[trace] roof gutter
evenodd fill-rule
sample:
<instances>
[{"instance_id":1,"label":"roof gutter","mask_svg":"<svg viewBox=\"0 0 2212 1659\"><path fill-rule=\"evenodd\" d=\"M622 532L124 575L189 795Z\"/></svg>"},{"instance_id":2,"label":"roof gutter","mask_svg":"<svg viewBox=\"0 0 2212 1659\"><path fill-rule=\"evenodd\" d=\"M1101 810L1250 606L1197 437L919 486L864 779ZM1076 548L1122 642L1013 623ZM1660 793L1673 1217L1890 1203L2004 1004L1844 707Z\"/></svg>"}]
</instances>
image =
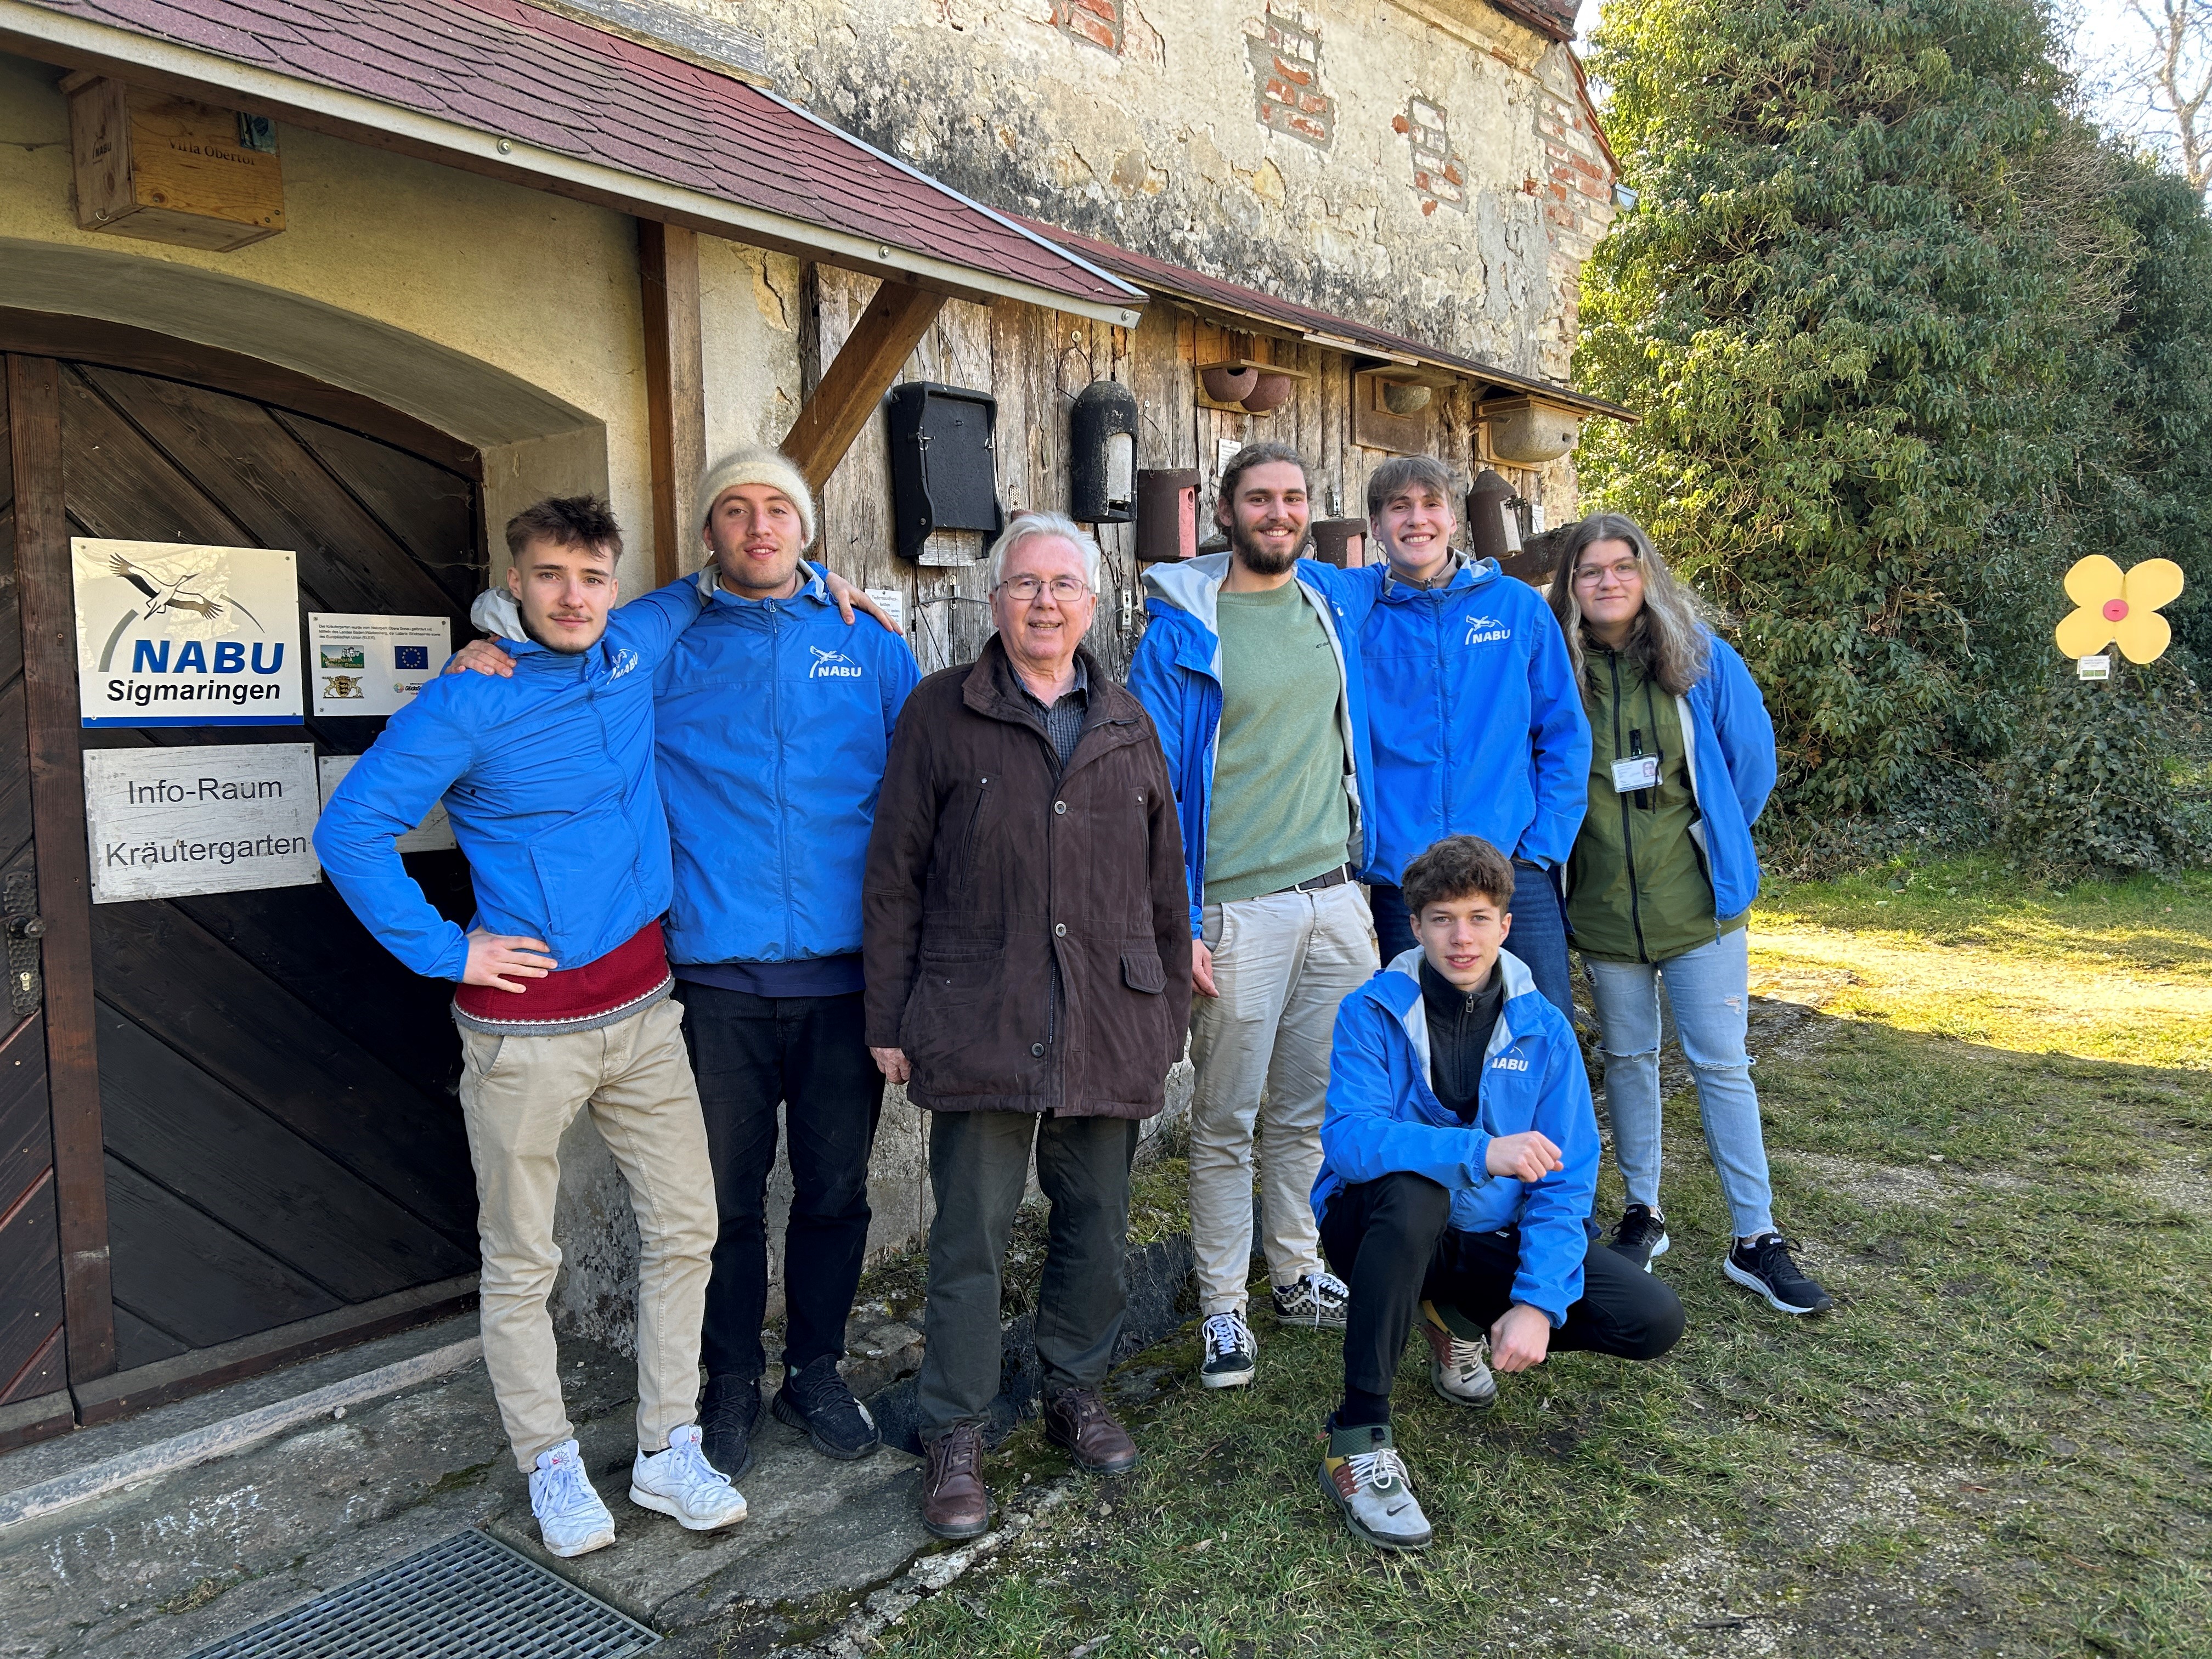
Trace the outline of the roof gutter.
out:
<instances>
[{"instance_id":1,"label":"roof gutter","mask_svg":"<svg viewBox=\"0 0 2212 1659\"><path fill-rule=\"evenodd\" d=\"M641 176L354 93L323 86L153 36L53 12L24 0L0 0L0 47L64 68L93 70L183 95L204 97L209 92L311 131L757 246L981 303L1003 297L1118 326L1135 326L1145 295L1132 286L1126 304L1088 299Z\"/></svg>"}]
</instances>

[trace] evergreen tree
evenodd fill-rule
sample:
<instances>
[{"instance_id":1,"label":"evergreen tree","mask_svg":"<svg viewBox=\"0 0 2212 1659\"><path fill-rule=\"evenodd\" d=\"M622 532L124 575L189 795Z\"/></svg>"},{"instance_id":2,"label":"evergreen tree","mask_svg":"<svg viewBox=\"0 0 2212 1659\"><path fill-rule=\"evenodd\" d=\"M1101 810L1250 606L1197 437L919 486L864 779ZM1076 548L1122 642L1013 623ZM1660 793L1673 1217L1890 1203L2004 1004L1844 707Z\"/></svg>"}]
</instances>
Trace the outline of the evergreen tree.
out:
<instances>
[{"instance_id":1,"label":"evergreen tree","mask_svg":"<svg viewBox=\"0 0 2212 1659\"><path fill-rule=\"evenodd\" d=\"M1614 227L1586 270L1582 382L1639 410L1642 424L1595 437L1583 461L1594 498L1634 514L1723 606L1773 709L1782 751L1781 810L1808 819L1922 805L2006 747L2038 634L2045 641L2070 536L2057 498L2079 457L2069 368L2106 325L2081 295L2112 264L2109 236L2087 256L2051 229L2082 230L2031 187L2069 133L2043 9L2034 0L1610 0L1595 64L1612 88L1607 125L1640 204Z\"/></svg>"}]
</instances>

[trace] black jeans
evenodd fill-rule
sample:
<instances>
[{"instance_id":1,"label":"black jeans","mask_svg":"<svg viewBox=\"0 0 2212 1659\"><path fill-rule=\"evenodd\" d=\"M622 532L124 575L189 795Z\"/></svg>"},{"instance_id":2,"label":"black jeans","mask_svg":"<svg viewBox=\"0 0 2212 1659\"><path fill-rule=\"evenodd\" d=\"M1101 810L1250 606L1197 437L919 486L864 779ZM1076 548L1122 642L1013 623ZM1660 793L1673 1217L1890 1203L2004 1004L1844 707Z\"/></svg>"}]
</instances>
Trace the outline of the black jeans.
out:
<instances>
[{"instance_id":1,"label":"black jeans","mask_svg":"<svg viewBox=\"0 0 2212 1659\"><path fill-rule=\"evenodd\" d=\"M1002 1385L1001 1264L1026 1184L1033 1140L1040 1186L1050 1203L1048 1248L1036 1314L1036 1346L1047 1392L1100 1386L1112 1362L1126 1307L1125 1260L1133 1160L1139 1130L1133 1120L988 1111L944 1111L930 1114L929 1163L937 1211L929 1235L926 1349L916 1386L920 1437L927 1443L962 1423L983 1424Z\"/></svg>"},{"instance_id":2,"label":"black jeans","mask_svg":"<svg viewBox=\"0 0 2212 1659\"><path fill-rule=\"evenodd\" d=\"M1450 1194L1423 1176L1397 1173L1341 1188L1331 1197L1321 1222L1321 1237L1333 1271L1351 1286L1349 1321L1344 1342L1346 1385L1370 1394L1389 1395L1420 1301L1451 1306L1486 1329L1510 1306L1521 1245L1517 1229L1476 1235L1449 1228ZM1588 1351L1636 1360L1657 1358L1673 1347L1683 1332L1684 1310L1673 1290L1609 1249L1591 1242L1584 1257L1584 1289L1549 1342L1551 1352Z\"/></svg>"},{"instance_id":3,"label":"black jeans","mask_svg":"<svg viewBox=\"0 0 2212 1659\"><path fill-rule=\"evenodd\" d=\"M706 1304L702 1352L709 1377L758 1378L766 1365L761 1335L768 1286L764 1193L778 1147L778 1104L782 1103L793 1193L785 1237L786 1364L797 1369L845 1350L845 1332L864 1259L870 1224L867 1174L884 1081L864 1041L862 994L773 1000L695 982L683 982L684 1030L700 1094L717 1198L719 1228Z\"/></svg>"}]
</instances>

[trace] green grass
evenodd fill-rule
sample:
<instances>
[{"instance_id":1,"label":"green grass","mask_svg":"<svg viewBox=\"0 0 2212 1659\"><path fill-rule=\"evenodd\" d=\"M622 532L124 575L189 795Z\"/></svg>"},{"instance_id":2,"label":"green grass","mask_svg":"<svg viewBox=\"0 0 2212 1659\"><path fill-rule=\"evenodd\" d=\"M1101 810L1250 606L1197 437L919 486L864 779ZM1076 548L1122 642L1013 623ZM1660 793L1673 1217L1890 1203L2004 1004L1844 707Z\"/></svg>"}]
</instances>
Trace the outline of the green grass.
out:
<instances>
[{"instance_id":1,"label":"green grass","mask_svg":"<svg viewBox=\"0 0 2212 1659\"><path fill-rule=\"evenodd\" d=\"M1948 959L1974 965L1958 994L1983 994L1995 963L2062 1011L2124 970L2172 992L2212 982L2212 880L2021 893L1979 866L1950 866L1779 891L1754 920L1755 944L1789 950L1814 937L1857 981L1811 1010L1765 1007L1755 1037L1781 1219L1842 1305L1817 1322L1775 1316L1719 1276L1726 1223L1687 1091L1669 1098L1668 1203L1675 1249L1659 1266L1689 1307L1689 1334L1674 1356L1646 1367L1571 1354L1503 1383L1499 1407L1478 1415L1437 1400L1413 1344L1394 1400L1399 1435L1438 1541L1419 1557L1385 1557L1351 1540L1314 1489L1317 1425L1341 1382L1334 1339L1263 1327L1261 1376L1251 1390L1200 1390L1188 1337L1135 1361L1127 1386L1147 1462L1124 1481L1091 1483L1042 1538L1006 1551L884 1633L884 1652L947 1659L1065 1653L1097 1638L1096 1659L1174 1652L1255 1659L1263 1655L2095 1653L2154 1656L2212 1652L2207 1516L2212 1480L2212 1067L2183 1006L2143 1015L2132 1043L2166 1063L2110 1058L2118 1017L2052 1034L2009 981L1980 1042L1931 1029ZM1030 1427L994 1458L994 1480L1060 1467ZM1608 1163L1601 1212L1620 1201Z\"/></svg>"}]
</instances>

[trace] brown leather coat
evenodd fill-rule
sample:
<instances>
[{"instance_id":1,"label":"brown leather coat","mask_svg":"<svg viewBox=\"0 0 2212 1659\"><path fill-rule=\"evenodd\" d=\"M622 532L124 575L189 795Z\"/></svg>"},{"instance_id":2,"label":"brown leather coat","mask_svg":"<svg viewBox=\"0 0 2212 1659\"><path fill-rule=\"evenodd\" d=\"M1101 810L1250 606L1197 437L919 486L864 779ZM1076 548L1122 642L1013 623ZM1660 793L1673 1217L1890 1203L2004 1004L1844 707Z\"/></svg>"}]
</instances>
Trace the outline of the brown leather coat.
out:
<instances>
[{"instance_id":1,"label":"brown leather coat","mask_svg":"<svg viewBox=\"0 0 2212 1659\"><path fill-rule=\"evenodd\" d=\"M904 1050L912 1064L909 1098L931 1110L1002 1110L1142 1119L1163 1109L1164 1076L1182 1052L1191 991L1188 895L1175 801L1155 729L1141 705L1085 653L1089 703L1082 732L1062 776L1042 721L994 636L975 664L928 676L908 698L895 731L867 855L864 896L866 1042Z\"/></svg>"}]
</instances>

